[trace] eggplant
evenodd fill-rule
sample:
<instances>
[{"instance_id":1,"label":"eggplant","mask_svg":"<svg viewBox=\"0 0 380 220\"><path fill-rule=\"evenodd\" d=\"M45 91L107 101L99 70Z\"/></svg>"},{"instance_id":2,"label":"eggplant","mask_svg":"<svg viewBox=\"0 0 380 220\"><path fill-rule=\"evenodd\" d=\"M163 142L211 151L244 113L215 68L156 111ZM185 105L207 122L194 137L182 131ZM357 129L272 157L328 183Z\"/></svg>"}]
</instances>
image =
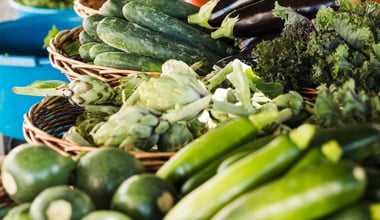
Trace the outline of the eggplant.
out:
<instances>
[{"instance_id":1,"label":"eggplant","mask_svg":"<svg viewBox=\"0 0 380 220\"><path fill-rule=\"evenodd\" d=\"M220 27L211 33L211 37L215 39L224 37L233 39L237 37L242 38L257 36L262 36L267 34L280 32L284 26L284 20L274 15L272 12L275 6L275 0L264 0L253 3L233 12L224 19ZM339 0L278 0L279 5L292 8L296 12L309 19L315 18L316 14L320 7L325 6L335 9L339 8Z\"/></svg>"},{"instance_id":2,"label":"eggplant","mask_svg":"<svg viewBox=\"0 0 380 220\"><path fill-rule=\"evenodd\" d=\"M210 17L208 18L208 22L211 26L215 27L219 27L221 24L223 20L229 13L239 9L247 5L260 1L261 0L219 0L216 4L212 10Z\"/></svg>"}]
</instances>

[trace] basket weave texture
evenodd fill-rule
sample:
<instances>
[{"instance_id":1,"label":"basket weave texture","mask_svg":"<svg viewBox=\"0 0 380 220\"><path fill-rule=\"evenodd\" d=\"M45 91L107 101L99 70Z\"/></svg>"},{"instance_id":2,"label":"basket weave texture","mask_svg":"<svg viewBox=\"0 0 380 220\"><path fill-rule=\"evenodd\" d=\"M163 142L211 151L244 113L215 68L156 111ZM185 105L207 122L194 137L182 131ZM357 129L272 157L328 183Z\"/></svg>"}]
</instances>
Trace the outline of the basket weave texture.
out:
<instances>
[{"instance_id":1,"label":"basket weave texture","mask_svg":"<svg viewBox=\"0 0 380 220\"><path fill-rule=\"evenodd\" d=\"M90 15L99 13L99 9L105 1L106 0L74 0L73 10L77 13L77 15L83 18L90 16Z\"/></svg>"},{"instance_id":2,"label":"basket weave texture","mask_svg":"<svg viewBox=\"0 0 380 220\"><path fill-rule=\"evenodd\" d=\"M96 150L97 148L93 146L79 146L74 143L61 139L63 133L73 126L78 115L80 115L84 110L80 107L72 105L66 98L60 97L45 97L41 102L37 103L30 108L27 114L24 115L24 119L23 130L25 139L29 143L43 143L61 153L65 155L71 155L75 156L81 153ZM171 157L176 153L174 152L153 152L131 151L129 152L141 161L145 167L147 171L155 171L160 167Z\"/></svg>"},{"instance_id":3,"label":"basket weave texture","mask_svg":"<svg viewBox=\"0 0 380 220\"><path fill-rule=\"evenodd\" d=\"M95 77L99 79L112 85L118 84L119 80L124 77L131 74L138 74L142 71L128 70L122 70L103 66L99 66L83 62L79 55L71 56L64 50L71 45L76 42L79 46L79 35L83 28L81 25L70 30L62 30L51 40L49 45L47 49L49 53L49 59L52 66L57 69L64 73L69 80L72 81L82 75L87 75ZM155 72L146 72L154 77L160 74Z\"/></svg>"}]
</instances>

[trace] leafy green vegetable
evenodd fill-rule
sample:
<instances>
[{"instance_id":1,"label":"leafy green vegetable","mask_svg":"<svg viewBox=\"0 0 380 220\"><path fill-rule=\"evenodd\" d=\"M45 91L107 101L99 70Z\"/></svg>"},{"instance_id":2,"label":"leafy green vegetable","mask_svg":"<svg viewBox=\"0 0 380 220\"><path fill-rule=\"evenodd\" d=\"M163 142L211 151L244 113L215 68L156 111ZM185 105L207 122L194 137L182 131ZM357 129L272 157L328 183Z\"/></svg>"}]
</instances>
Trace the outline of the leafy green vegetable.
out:
<instances>
[{"instance_id":1,"label":"leafy green vegetable","mask_svg":"<svg viewBox=\"0 0 380 220\"><path fill-rule=\"evenodd\" d=\"M353 79L349 79L341 87L334 84L327 86L323 84L318 87L318 95L314 106L314 110L311 121L324 127L333 127L342 126L350 124L371 123L380 123L380 96L368 96L365 91L357 88Z\"/></svg>"},{"instance_id":2,"label":"leafy green vegetable","mask_svg":"<svg viewBox=\"0 0 380 220\"><path fill-rule=\"evenodd\" d=\"M295 90L305 87L314 88L323 83L329 85L334 84L338 86L344 84L347 80L352 78L356 83L356 88L375 95L380 89L380 5L372 1L365 1L355 6L347 3L337 10L324 6L320 8L314 20L309 21L288 8L283 7L276 3L273 13L285 20L285 26L280 37L273 40L261 42L253 52L254 55L258 55L257 65L255 69L256 73L266 81L282 82L287 90Z\"/></svg>"}]
</instances>

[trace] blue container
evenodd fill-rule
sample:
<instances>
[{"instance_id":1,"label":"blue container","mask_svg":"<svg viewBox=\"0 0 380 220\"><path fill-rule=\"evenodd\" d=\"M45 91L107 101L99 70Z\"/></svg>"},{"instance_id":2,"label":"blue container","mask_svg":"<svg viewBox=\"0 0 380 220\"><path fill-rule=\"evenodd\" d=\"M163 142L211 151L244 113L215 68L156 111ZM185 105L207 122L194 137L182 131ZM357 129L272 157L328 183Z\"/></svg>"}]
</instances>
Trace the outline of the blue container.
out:
<instances>
[{"instance_id":1,"label":"blue container","mask_svg":"<svg viewBox=\"0 0 380 220\"><path fill-rule=\"evenodd\" d=\"M61 80L68 81L65 75L58 70L52 67L48 58L48 52L43 46L43 40L51 28L53 24L60 30L67 29L71 29L82 24L82 18L76 15L72 16L40 15L42 16L35 16L22 18L15 20L0 23L0 119L0 133L8 137L24 140L22 129L23 120L23 116L30 108L34 104L41 101L42 97L19 95L12 92L13 86L26 86L37 80Z\"/></svg>"},{"instance_id":2,"label":"blue container","mask_svg":"<svg viewBox=\"0 0 380 220\"><path fill-rule=\"evenodd\" d=\"M35 7L24 5L19 3L14 0L9 0L9 5L16 11L18 16L21 17L36 15L54 15L52 14L58 15L56 14L67 16L72 16L76 15L76 12L72 9L74 8L63 9L45 8L39 7Z\"/></svg>"}]
</instances>

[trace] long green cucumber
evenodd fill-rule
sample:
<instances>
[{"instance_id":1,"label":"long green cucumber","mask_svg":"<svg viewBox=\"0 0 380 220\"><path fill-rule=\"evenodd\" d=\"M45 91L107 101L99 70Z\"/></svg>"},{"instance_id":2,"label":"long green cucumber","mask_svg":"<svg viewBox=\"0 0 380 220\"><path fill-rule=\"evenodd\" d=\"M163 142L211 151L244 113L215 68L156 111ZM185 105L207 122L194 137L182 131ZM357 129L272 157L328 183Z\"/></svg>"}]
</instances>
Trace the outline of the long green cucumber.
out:
<instances>
[{"instance_id":1,"label":"long green cucumber","mask_svg":"<svg viewBox=\"0 0 380 220\"><path fill-rule=\"evenodd\" d=\"M105 43L100 43L93 45L89 50L89 55L91 59L95 59L96 56L101 53L108 52L119 52L121 51L117 49L113 47L112 47Z\"/></svg>"},{"instance_id":2,"label":"long green cucumber","mask_svg":"<svg viewBox=\"0 0 380 220\"><path fill-rule=\"evenodd\" d=\"M290 132L289 135L280 135L258 150L248 155L239 161L236 162L221 173L219 173L185 196L168 212L164 219L167 220L174 220L187 219L190 215L192 219L209 219L220 209L236 198L249 190L267 182L276 177L286 170L295 159L299 157L308 146L310 141L313 136L315 131L315 127L309 124L305 124Z\"/></svg>"},{"instance_id":3,"label":"long green cucumber","mask_svg":"<svg viewBox=\"0 0 380 220\"><path fill-rule=\"evenodd\" d=\"M205 48L209 50L214 52L223 57L230 55L234 51L233 47L220 40L215 40L211 38L209 34L202 31L194 27L183 21L168 15L154 8L149 5L144 4L139 1L132 1L124 5L123 10L123 14L126 19L137 24L141 26L161 33L169 36L176 39L193 45L196 47Z\"/></svg>"},{"instance_id":4,"label":"long green cucumber","mask_svg":"<svg viewBox=\"0 0 380 220\"><path fill-rule=\"evenodd\" d=\"M315 219L333 212L349 204L359 200L365 190L367 179L363 168L352 163L322 163L317 166L312 166L307 171L294 173L293 175L288 175L268 183L243 195L230 203L218 212L212 219L217 220L264 219L268 220L273 219L291 220L298 219Z\"/></svg>"},{"instance_id":5,"label":"long green cucumber","mask_svg":"<svg viewBox=\"0 0 380 220\"><path fill-rule=\"evenodd\" d=\"M129 53L123 51L121 52L107 52L99 54L95 57L94 62L95 65L111 67L119 69L130 70L144 71L153 72L161 72L161 67L164 62L153 58Z\"/></svg>"},{"instance_id":6,"label":"long green cucumber","mask_svg":"<svg viewBox=\"0 0 380 220\"><path fill-rule=\"evenodd\" d=\"M97 30L97 26L102 19L106 17L100 14L93 14L84 18L83 19L82 24L83 28L88 35L92 38L98 42L102 42L102 41L99 37L96 30Z\"/></svg>"},{"instance_id":7,"label":"long green cucumber","mask_svg":"<svg viewBox=\"0 0 380 220\"><path fill-rule=\"evenodd\" d=\"M181 191L182 195L187 194L199 186L217 173L231 165L231 163L236 161L236 155L243 155L245 156L254 151L260 148L266 144L275 137L273 135L268 135L258 138L254 138L246 143L236 147L232 152L229 152L219 157L204 168L200 170L191 176L183 183L181 187Z\"/></svg>"},{"instance_id":8,"label":"long green cucumber","mask_svg":"<svg viewBox=\"0 0 380 220\"><path fill-rule=\"evenodd\" d=\"M97 26L97 32L99 37L106 43L113 47L127 52L151 57L157 59L167 61L165 60L174 59L181 60L190 65L192 65L197 62L203 62L204 68L210 71L215 62L221 57L207 50L200 48L196 48L193 46L170 38L164 35L139 26L124 19L113 17L105 17Z\"/></svg>"},{"instance_id":9,"label":"long green cucumber","mask_svg":"<svg viewBox=\"0 0 380 220\"><path fill-rule=\"evenodd\" d=\"M156 174L162 178L167 180L176 185L183 182L192 175L215 159L227 152L232 151L237 146L255 137L262 128L276 121L280 116L282 112L272 111L274 112L268 111L267 112L254 115L248 118L240 117L227 121L221 124L217 127L210 130L198 138L194 140L182 148L162 166L157 170Z\"/></svg>"},{"instance_id":10,"label":"long green cucumber","mask_svg":"<svg viewBox=\"0 0 380 220\"><path fill-rule=\"evenodd\" d=\"M181 0L137 0L137 1L155 8L156 9L166 14L183 20L187 20L187 17L192 14L196 13L199 9L199 8L185 1Z\"/></svg>"}]
</instances>

